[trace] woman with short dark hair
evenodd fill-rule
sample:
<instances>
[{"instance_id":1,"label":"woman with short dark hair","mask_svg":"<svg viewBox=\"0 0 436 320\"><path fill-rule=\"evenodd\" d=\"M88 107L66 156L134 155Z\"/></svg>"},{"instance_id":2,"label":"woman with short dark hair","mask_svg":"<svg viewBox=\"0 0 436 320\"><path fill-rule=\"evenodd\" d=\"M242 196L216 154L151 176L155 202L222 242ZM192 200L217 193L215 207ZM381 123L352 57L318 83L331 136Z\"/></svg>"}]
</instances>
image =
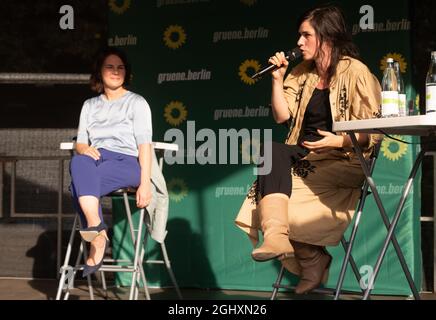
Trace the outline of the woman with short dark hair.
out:
<instances>
[{"instance_id":1,"label":"woman with short dark hair","mask_svg":"<svg viewBox=\"0 0 436 320\"><path fill-rule=\"evenodd\" d=\"M146 100L141 96L128 90L126 86L130 79L130 67L125 54L121 50L114 48L109 48L100 53L96 61L91 79L91 88L101 95L85 101L81 112L76 145L76 155L71 159L70 170L72 180L71 191L76 208L80 215L82 226L80 233L83 239L91 243L91 248L83 272L84 277L97 271L101 266L108 239L107 234L107 226L104 222L99 201L101 197L117 189L128 187L137 187L136 198L136 204L140 209L145 207L151 202L151 183L152 121L150 108Z\"/></svg>"}]
</instances>

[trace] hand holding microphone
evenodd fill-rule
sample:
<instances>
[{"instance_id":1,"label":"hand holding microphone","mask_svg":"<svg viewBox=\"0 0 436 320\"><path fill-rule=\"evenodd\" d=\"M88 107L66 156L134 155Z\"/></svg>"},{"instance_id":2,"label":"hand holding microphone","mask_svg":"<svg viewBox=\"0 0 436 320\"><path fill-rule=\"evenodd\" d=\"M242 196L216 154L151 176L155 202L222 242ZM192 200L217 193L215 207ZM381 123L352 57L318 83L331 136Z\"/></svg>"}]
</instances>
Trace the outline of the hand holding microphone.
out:
<instances>
[{"instance_id":1,"label":"hand holding microphone","mask_svg":"<svg viewBox=\"0 0 436 320\"><path fill-rule=\"evenodd\" d=\"M294 61L301 56L301 50L297 47L287 53L286 57L284 52L277 52L274 56L270 57L269 61L268 61L270 65L252 76L251 79L255 79L262 76L267 73L276 71L276 70L280 69L282 70L279 75L283 77L285 73L290 61ZM274 74L273 72L273 76L275 76Z\"/></svg>"},{"instance_id":2,"label":"hand holding microphone","mask_svg":"<svg viewBox=\"0 0 436 320\"><path fill-rule=\"evenodd\" d=\"M276 67L271 70L271 73L274 79L278 79L283 78L285 74L289 64L289 62L286 58L284 52L277 52L274 56L270 57L269 62L270 66Z\"/></svg>"}]
</instances>

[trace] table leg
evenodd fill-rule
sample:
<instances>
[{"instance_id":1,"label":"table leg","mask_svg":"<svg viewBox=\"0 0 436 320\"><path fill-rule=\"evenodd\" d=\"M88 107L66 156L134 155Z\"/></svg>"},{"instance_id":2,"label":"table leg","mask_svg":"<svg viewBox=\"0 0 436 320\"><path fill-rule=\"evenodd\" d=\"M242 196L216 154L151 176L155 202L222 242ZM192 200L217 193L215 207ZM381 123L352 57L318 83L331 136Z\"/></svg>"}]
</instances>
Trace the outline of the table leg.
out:
<instances>
[{"instance_id":1,"label":"table leg","mask_svg":"<svg viewBox=\"0 0 436 320\"><path fill-rule=\"evenodd\" d=\"M372 192L375 200L380 212L383 221L388 231L388 235L384 243L383 249L377 260L374 271L364 295L362 299L367 300L369 296L387 250L388 245L391 240L402 268L415 299L420 299L419 295L401 249L393 232L399 219L402 210L414 178L421 163L425 152L421 152L416 160L402 195L399 205L394 216L393 223L391 224L388 218L377 190L370 171L365 160L361 149L353 132L349 132L354 147L361 163L365 175Z\"/></svg>"}]
</instances>

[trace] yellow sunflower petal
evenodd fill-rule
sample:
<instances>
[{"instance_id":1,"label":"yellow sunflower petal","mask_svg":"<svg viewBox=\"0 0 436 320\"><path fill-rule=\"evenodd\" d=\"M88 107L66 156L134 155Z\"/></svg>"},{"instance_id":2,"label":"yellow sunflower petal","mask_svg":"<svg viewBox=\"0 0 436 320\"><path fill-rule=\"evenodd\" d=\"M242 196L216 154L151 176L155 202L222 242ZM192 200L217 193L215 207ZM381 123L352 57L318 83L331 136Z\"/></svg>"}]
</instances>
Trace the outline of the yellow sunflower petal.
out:
<instances>
[{"instance_id":1,"label":"yellow sunflower petal","mask_svg":"<svg viewBox=\"0 0 436 320\"><path fill-rule=\"evenodd\" d=\"M180 48L186 41L187 36L182 26L176 25L171 25L165 30L163 39L166 46L174 50ZM177 34L177 40L173 40L171 36L174 34Z\"/></svg>"}]
</instances>

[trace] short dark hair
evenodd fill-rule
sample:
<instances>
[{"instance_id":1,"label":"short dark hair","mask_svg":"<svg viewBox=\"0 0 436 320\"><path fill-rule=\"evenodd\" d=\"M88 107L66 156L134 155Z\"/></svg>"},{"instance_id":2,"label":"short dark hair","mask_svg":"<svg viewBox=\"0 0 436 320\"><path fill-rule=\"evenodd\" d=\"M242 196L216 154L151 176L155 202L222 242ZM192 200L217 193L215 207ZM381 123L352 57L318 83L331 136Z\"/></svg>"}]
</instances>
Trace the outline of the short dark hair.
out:
<instances>
[{"instance_id":1,"label":"short dark hair","mask_svg":"<svg viewBox=\"0 0 436 320\"><path fill-rule=\"evenodd\" d=\"M302 23L307 20L314 29L319 41L320 49L324 42L329 42L332 48L330 65L327 71L328 81L330 82L332 76L335 74L337 65L340 59L344 56L348 56L360 60L358 48L352 41L352 36L347 30L344 15L340 8L331 4L324 5L318 6L307 11L299 18L297 28L299 28Z\"/></svg>"},{"instance_id":2,"label":"short dark hair","mask_svg":"<svg viewBox=\"0 0 436 320\"><path fill-rule=\"evenodd\" d=\"M125 52L120 49L113 47L106 47L98 53L97 57L95 61L90 79L90 85L92 90L98 93L103 93L104 89L102 78L102 70L103 64L106 58L111 55L115 55L119 57L122 61L125 67L125 76L123 84L124 88L129 85L131 76L131 67L126 55Z\"/></svg>"}]
</instances>

